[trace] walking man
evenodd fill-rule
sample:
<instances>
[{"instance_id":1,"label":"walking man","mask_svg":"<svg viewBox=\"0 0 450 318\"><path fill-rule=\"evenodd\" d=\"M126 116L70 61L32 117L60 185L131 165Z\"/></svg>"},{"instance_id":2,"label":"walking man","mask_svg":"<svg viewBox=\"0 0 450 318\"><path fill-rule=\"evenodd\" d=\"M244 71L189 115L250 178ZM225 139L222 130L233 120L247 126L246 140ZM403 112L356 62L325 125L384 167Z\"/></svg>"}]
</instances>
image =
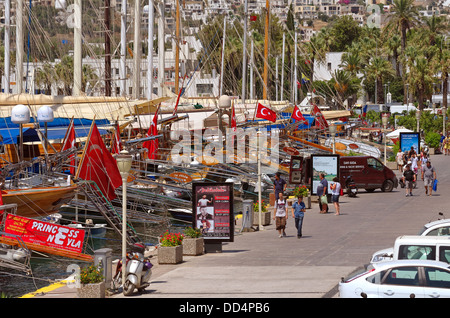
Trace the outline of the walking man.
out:
<instances>
[{"instance_id":1,"label":"walking man","mask_svg":"<svg viewBox=\"0 0 450 318\"><path fill-rule=\"evenodd\" d=\"M298 201L294 202L292 206L292 216L295 220L295 224L297 231L297 238L301 238L302 236L302 227L304 215L304 213L306 210L305 204L303 201L303 196L299 195L298 197Z\"/></svg>"},{"instance_id":2,"label":"walking man","mask_svg":"<svg viewBox=\"0 0 450 318\"><path fill-rule=\"evenodd\" d=\"M424 182L425 192L426 190L426 195L431 196L432 194L432 189L433 183L436 178L436 173L435 169L431 164L431 163L428 159L426 163L426 164L423 168L421 177Z\"/></svg>"},{"instance_id":3,"label":"walking man","mask_svg":"<svg viewBox=\"0 0 450 318\"><path fill-rule=\"evenodd\" d=\"M281 193L285 192L287 185L286 181L282 178L280 172L277 172L275 176L274 185L275 200L278 200L279 198L279 193Z\"/></svg>"},{"instance_id":4,"label":"walking man","mask_svg":"<svg viewBox=\"0 0 450 318\"><path fill-rule=\"evenodd\" d=\"M406 185L406 197L408 196L412 196L412 192L413 184L416 180L416 176L414 172L414 171L411 170L411 166L410 162L405 166L405 170L403 173L403 181Z\"/></svg>"}]
</instances>

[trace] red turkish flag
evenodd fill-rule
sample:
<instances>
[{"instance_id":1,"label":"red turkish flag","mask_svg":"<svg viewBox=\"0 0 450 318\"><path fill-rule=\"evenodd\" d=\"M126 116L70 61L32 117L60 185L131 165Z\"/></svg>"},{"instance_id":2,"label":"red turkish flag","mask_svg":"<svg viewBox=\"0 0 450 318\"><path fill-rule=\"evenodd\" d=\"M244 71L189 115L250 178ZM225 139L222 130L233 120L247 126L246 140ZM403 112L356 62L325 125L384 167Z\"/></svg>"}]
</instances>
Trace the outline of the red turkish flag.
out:
<instances>
[{"instance_id":1,"label":"red turkish flag","mask_svg":"<svg viewBox=\"0 0 450 318\"><path fill-rule=\"evenodd\" d=\"M275 123L277 116L275 112L269 108L262 105L259 102L255 110L255 117L268 120Z\"/></svg>"},{"instance_id":2,"label":"red turkish flag","mask_svg":"<svg viewBox=\"0 0 450 318\"><path fill-rule=\"evenodd\" d=\"M314 105L312 109L311 114L315 117L315 121L316 125L317 126L321 129L325 129L328 128L328 124L322 113L317 105Z\"/></svg>"},{"instance_id":3,"label":"red turkish flag","mask_svg":"<svg viewBox=\"0 0 450 318\"><path fill-rule=\"evenodd\" d=\"M156 159L156 155L158 150L159 143L157 139L146 141L142 144L143 148L147 148L148 152L147 153L148 159ZM159 108L159 105L153 117L153 119L150 127L148 132L147 133L147 137L154 136L158 135L157 126L157 120Z\"/></svg>"},{"instance_id":4,"label":"red turkish flag","mask_svg":"<svg viewBox=\"0 0 450 318\"><path fill-rule=\"evenodd\" d=\"M237 127L237 125L235 111L234 105L232 106L231 121L231 128L234 130L232 131L236 131Z\"/></svg>"},{"instance_id":5,"label":"red turkish flag","mask_svg":"<svg viewBox=\"0 0 450 318\"><path fill-rule=\"evenodd\" d=\"M106 147L102 139L95 122L94 122L87 142L82 160L77 172L77 178L94 181L104 195L110 200L116 198L115 189L122 185L122 179L116 161Z\"/></svg>"},{"instance_id":6,"label":"red turkish flag","mask_svg":"<svg viewBox=\"0 0 450 318\"><path fill-rule=\"evenodd\" d=\"M306 120L300 110L298 106L296 104L295 106L292 113L291 118L302 122L306 122Z\"/></svg>"},{"instance_id":7,"label":"red turkish flag","mask_svg":"<svg viewBox=\"0 0 450 318\"><path fill-rule=\"evenodd\" d=\"M63 144L61 151L64 151L69 149L75 147L75 134L73 118L70 123L64 139ZM73 176L75 173L75 154L74 154L70 156L71 160L71 163L70 172Z\"/></svg>"}]
</instances>

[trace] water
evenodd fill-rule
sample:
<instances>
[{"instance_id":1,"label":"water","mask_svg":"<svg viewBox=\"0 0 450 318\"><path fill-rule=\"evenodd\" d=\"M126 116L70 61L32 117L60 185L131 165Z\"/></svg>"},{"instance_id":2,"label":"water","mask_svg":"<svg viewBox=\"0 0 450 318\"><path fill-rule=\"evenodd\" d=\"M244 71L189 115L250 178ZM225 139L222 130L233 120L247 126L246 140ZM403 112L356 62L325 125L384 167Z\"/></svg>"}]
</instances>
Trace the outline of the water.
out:
<instances>
[{"instance_id":1,"label":"water","mask_svg":"<svg viewBox=\"0 0 450 318\"><path fill-rule=\"evenodd\" d=\"M28 293L34 292L39 289L50 285L57 280L64 279L71 275L72 271L67 270L69 265L76 264L82 267L87 263L65 258L58 258L51 256L48 258L33 253L31 261L32 275L28 276L21 272L0 267L0 293L12 298L22 296ZM93 250L104 248L112 248L112 260L121 258L122 248L122 237L112 230L107 230L106 234L104 238L90 238L85 242L91 251L89 254L93 254ZM161 225L151 224L135 223L133 225L137 233L142 234L141 237L145 244L156 245L158 242L157 237L166 231L168 228L167 224ZM182 232L185 223L174 221L170 227L170 231L177 232Z\"/></svg>"}]
</instances>

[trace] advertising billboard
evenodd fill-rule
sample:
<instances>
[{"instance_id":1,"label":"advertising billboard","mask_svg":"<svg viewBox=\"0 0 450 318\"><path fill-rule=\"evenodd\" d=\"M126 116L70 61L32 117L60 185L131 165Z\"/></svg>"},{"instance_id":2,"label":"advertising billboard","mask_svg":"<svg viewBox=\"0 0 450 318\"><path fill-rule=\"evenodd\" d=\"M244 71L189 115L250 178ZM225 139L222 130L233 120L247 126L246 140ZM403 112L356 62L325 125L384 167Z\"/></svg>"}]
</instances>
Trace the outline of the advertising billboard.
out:
<instances>
[{"instance_id":1,"label":"advertising billboard","mask_svg":"<svg viewBox=\"0 0 450 318\"><path fill-rule=\"evenodd\" d=\"M233 187L233 183L192 183L193 203L193 226L201 230L205 241L212 240L215 242L228 241L233 242L234 236Z\"/></svg>"},{"instance_id":2,"label":"advertising billboard","mask_svg":"<svg viewBox=\"0 0 450 318\"><path fill-rule=\"evenodd\" d=\"M400 136L399 140L400 144L400 148L402 152L406 152L411 150L412 146L415 151L417 155L420 151L420 138L419 133L413 132L400 132Z\"/></svg>"},{"instance_id":3,"label":"advertising billboard","mask_svg":"<svg viewBox=\"0 0 450 318\"><path fill-rule=\"evenodd\" d=\"M311 155L311 169L312 173L311 184L311 194L317 195L317 187L320 182L320 174L323 173L325 178L328 182L328 193L332 193L330 188L332 181L335 177L339 177L339 161L340 155Z\"/></svg>"},{"instance_id":4,"label":"advertising billboard","mask_svg":"<svg viewBox=\"0 0 450 318\"><path fill-rule=\"evenodd\" d=\"M25 243L32 243L51 248L54 248L71 252L82 253L83 244L85 236L85 231L42 221L9 214L8 213L5 223L4 232L20 236Z\"/></svg>"}]
</instances>

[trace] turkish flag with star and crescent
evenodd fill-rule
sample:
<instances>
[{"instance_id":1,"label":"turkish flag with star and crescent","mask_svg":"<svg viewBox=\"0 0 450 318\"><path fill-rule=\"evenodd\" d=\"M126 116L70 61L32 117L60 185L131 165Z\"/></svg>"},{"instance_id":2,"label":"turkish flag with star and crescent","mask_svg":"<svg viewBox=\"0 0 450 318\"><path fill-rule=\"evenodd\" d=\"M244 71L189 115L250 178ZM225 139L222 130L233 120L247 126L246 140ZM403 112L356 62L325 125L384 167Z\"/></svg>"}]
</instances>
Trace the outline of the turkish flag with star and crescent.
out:
<instances>
[{"instance_id":1,"label":"turkish flag with star and crescent","mask_svg":"<svg viewBox=\"0 0 450 318\"><path fill-rule=\"evenodd\" d=\"M295 106L292 113L291 118L301 122L307 122L307 121L301 112L298 106L299 105L295 105Z\"/></svg>"},{"instance_id":2,"label":"turkish flag with star and crescent","mask_svg":"<svg viewBox=\"0 0 450 318\"><path fill-rule=\"evenodd\" d=\"M277 117L276 113L274 111L267 107L262 105L259 102L255 110L255 117L268 120L272 122L275 122Z\"/></svg>"},{"instance_id":3,"label":"turkish flag with star and crescent","mask_svg":"<svg viewBox=\"0 0 450 318\"><path fill-rule=\"evenodd\" d=\"M102 139L95 122L93 122L91 130L81 163L78 169L76 177L85 180L94 181L104 195L110 200L116 198L115 189L122 185L122 179L115 159L105 145Z\"/></svg>"},{"instance_id":4,"label":"turkish flag with star and crescent","mask_svg":"<svg viewBox=\"0 0 450 318\"><path fill-rule=\"evenodd\" d=\"M63 141L63 145L60 151L64 151L69 149L75 147L75 132L73 118L70 123L67 131ZM70 155L70 174L74 175L75 173L75 154Z\"/></svg>"}]
</instances>

